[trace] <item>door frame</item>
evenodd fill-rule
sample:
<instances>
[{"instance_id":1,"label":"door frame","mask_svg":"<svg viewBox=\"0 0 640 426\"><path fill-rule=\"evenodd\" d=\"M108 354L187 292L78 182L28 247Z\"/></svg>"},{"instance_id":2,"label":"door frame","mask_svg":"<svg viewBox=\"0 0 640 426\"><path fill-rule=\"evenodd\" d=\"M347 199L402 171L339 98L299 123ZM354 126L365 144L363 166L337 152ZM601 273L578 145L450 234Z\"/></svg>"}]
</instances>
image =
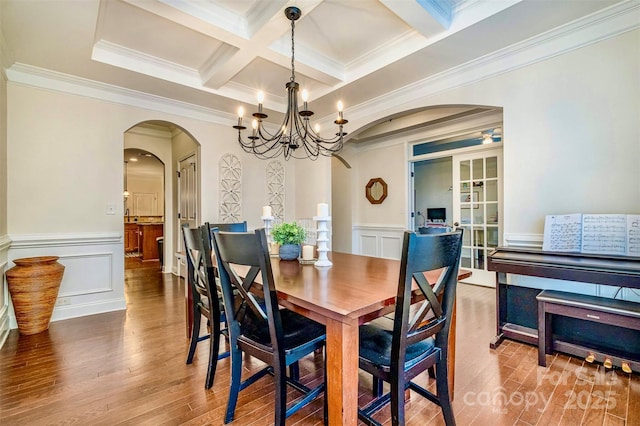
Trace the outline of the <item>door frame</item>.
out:
<instances>
[{"instance_id":1,"label":"door frame","mask_svg":"<svg viewBox=\"0 0 640 426\"><path fill-rule=\"evenodd\" d=\"M414 173L414 164L423 161L451 157L452 160L456 157L471 155L481 152L499 150L502 158L504 153L503 148L503 142L495 142L489 145L480 145L450 150L441 151L417 156L412 156L413 146L427 142L423 140L418 142L408 144L408 168L409 172L408 177L408 217L409 229L415 230L415 196ZM500 170L498 182L498 212L500 219L498 226L498 246L503 244L504 221L503 206L503 161L500 161ZM452 223L454 223L459 211L459 181L457 189L454 179L454 166L456 161L452 161L452 185L453 185L452 198L457 193L458 199L453 198L453 209ZM484 280L478 280L468 279L461 282L495 287L495 279L488 280L483 276ZM500 128L503 124L496 124Z\"/></svg>"},{"instance_id":2,"label":"door frame","mask_svg":"<svg viewBox=\"0 0 640 426\"><path fill-rule=\"evenodd\" d=\"M462 225L460 214L461 207L460 198L461 193L460 188L460 170L458 166L459 162L464 161L472 161L473 159L484 158L495 156L497 159L497 212L499 220L497 225L498 231L498 240L497 245L502 247L503 241L504 220L503 213L503 153L502 146L488 146L486 150L482 150L461 154L457 154L452 157L453 207L453 221ZM487 218L485 212L482 226L484 230L483 244L480 246L484 248L483 258L484 260L484 269L478 269L473 267L473 261L471 266L466 265L462 265L464 268L472 270L472 276L462 281L462 282L490 287L495 287L495 274L487 270L488 254L487 242L488 236L487 229ZM474 241L475 235L471 234L466 239L471 247L475 246ZM467 225L472 233L473 231L473 222ZM486 200L481 202L479 207L483 207ZM472 247L471 256L473 260L474 249ZM482 180L486 179L484 172ZM470 206L473 210L473 201ZM476 180L471 177L471 181Z\"/></svg>"}]
</instances>

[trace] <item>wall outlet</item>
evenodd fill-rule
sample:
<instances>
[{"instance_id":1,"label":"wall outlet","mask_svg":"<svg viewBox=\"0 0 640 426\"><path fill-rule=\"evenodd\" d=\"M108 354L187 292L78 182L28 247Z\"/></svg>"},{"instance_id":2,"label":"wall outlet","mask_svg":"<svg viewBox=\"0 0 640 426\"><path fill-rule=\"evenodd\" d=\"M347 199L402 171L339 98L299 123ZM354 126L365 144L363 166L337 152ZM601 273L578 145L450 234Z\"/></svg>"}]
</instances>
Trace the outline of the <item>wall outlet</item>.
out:
<instances>
[{"instance_id":1,"label":"wall outlet","mask_svg":"<svg viewBox=\"0 0 640 426\"><path fill-rule=\"evenodd\" d=\"M69 298L58 298L56 304L56 305L61 306L70 305L71 303L71 299Z\"/></svg>"}]
</instances>

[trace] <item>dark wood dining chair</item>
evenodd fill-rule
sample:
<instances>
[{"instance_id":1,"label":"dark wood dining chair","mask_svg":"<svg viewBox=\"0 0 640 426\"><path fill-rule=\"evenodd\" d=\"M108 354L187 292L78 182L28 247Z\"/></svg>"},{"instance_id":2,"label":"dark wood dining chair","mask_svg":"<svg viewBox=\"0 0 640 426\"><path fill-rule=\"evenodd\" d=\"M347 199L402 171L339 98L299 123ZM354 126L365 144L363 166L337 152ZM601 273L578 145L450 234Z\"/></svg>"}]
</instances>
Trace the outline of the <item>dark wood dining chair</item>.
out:
<instances>
[{"instance_id":1,"label":"dark wood dining chair","mask_svg":"<svg viewBox=\"0 0 640 426\"><path fill-rule=\"evenodd\" d=\"M208 227L189 228L188 224L184 224L182 228L188 268L187 273L187 279L192 295L191 307L193 316L193 322L189 350L186 363L191 365L197 345L201 341L209 339L209 356L205 388L210 389L213 384L218 360L229 356L229 352L219 353L221 336L225 333L220 324L226 320L219 295L216 286L211 256L210 235ZM200 329L203 316L207 321L208 333L201 335Z\"/></svg>"},{"instance_id":2,"label":"dark wood dining chair","mask_svg":"<svg viewBox=\"0 0 640 426\"><path fill-rule=\"evenodd\" d=\"M323 348L325 341L325 326L287 309L279 307L264 228L251 233L229 233L214 231L213 239L229 332L231 359L231 380L228 404L224 422L228 423L233 420L239 392L246 388L268 373L274 375L275 387L275 425L285 425L285 419L313 400L323 392L325 384L321 384L311 389L293 378L285 376L287 367L296 363L303 357ZM269 366L242 381L242 352L265 362ZM296 402L287 407L287 383L304 395ZM262 284L256 282L257 277Z\"/></svg>"},{"instance_id":3,"label":"dark wood dining chair","mask_svg":"<svg viewBox=\"0 0 640 426\"><path fill-rule=\"evenodd\" d=\"M218 229L219 231L226 232L247 232L247 221L242 222L224 223L211 223L207 222L206 224L213 234L213 229ZM214 236L211 234L211 238Z\"/></svg>"},{"instance_id":4,"label":"dark wood dining chair","mask_svg":"<svg viewBox=\"0 0 640 426\"><path fill-rule=\"evenodd\" d=\"M419 234L429 234L427 235L440 234L450 232L450 228L446 227L440 227L428 226L426 227L419 227L418 230Z\"/></svg>"},{"instance_id":5,"label":"dark wood dining chair","mask_svg":"<svg viewBox=\"0 0 640 426\"><path fill-rule=\"evenodd\" d=\"M385 317L360 326L359 367L374 376L374 383L380 380L390 383L390 392L377 397L358 412L359 418L368 425L380 425L371 417L387 404L391 402L391 418L393 426L405 424L405 390L410 389L432 402L440 406L447 425L456 425L449 396L447 363L449 333L456 289L462 242L462 231L433 235L421 235L405 231L396 304L393 318ZM436 395L411 381L417 376L434 366L436 375ZM426 280L424 272L442 269L438 282L430 283ZM416 298L411 289L414 282L418 288L420 297ZM420 299L416 304L411 301Z\"/></svg>"}]
</instances>

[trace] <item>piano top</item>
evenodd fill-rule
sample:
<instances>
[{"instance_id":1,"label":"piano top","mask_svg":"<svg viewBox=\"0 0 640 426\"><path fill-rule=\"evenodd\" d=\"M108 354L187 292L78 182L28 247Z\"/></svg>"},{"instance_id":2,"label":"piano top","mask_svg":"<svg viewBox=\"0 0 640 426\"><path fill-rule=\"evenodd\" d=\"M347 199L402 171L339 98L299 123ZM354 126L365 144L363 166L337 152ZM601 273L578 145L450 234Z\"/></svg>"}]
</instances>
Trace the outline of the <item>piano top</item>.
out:
<instances>
[{"instance_id":1,"label":"piano top","mask_svg":"<svg viewBox=\"0 0 640 426\"><path fill-rule=\"evenodd\" d=\"M640 288L640 257L631 257L570 253L545 252L539 249L499 247L488 254L488 270L492 271L574 281L634 288Z\"/></svg>"}]
</instances>

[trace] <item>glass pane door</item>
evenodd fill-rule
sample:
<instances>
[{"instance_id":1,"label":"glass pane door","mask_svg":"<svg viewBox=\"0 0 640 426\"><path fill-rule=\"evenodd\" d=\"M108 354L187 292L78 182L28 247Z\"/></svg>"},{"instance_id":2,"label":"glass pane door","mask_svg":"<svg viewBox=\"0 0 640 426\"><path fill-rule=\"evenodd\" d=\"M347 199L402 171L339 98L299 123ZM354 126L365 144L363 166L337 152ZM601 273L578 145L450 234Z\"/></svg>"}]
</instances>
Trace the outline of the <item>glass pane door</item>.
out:
<instances>
[{"instance_id":1,"label":"glass pane door","mask_svg":"<svg viewBox=\"0 0 640 426\"><path fill-rule=\"evenodd\" d=\"M464 229L461 268L472 269L472 277L463 281L476 284L495 287L495 273L487 271L487 254L501 243L501 190L502 150L492 150L457 156L453 157L454 205L454 222Z\"/></svg>"}]
</instances>

